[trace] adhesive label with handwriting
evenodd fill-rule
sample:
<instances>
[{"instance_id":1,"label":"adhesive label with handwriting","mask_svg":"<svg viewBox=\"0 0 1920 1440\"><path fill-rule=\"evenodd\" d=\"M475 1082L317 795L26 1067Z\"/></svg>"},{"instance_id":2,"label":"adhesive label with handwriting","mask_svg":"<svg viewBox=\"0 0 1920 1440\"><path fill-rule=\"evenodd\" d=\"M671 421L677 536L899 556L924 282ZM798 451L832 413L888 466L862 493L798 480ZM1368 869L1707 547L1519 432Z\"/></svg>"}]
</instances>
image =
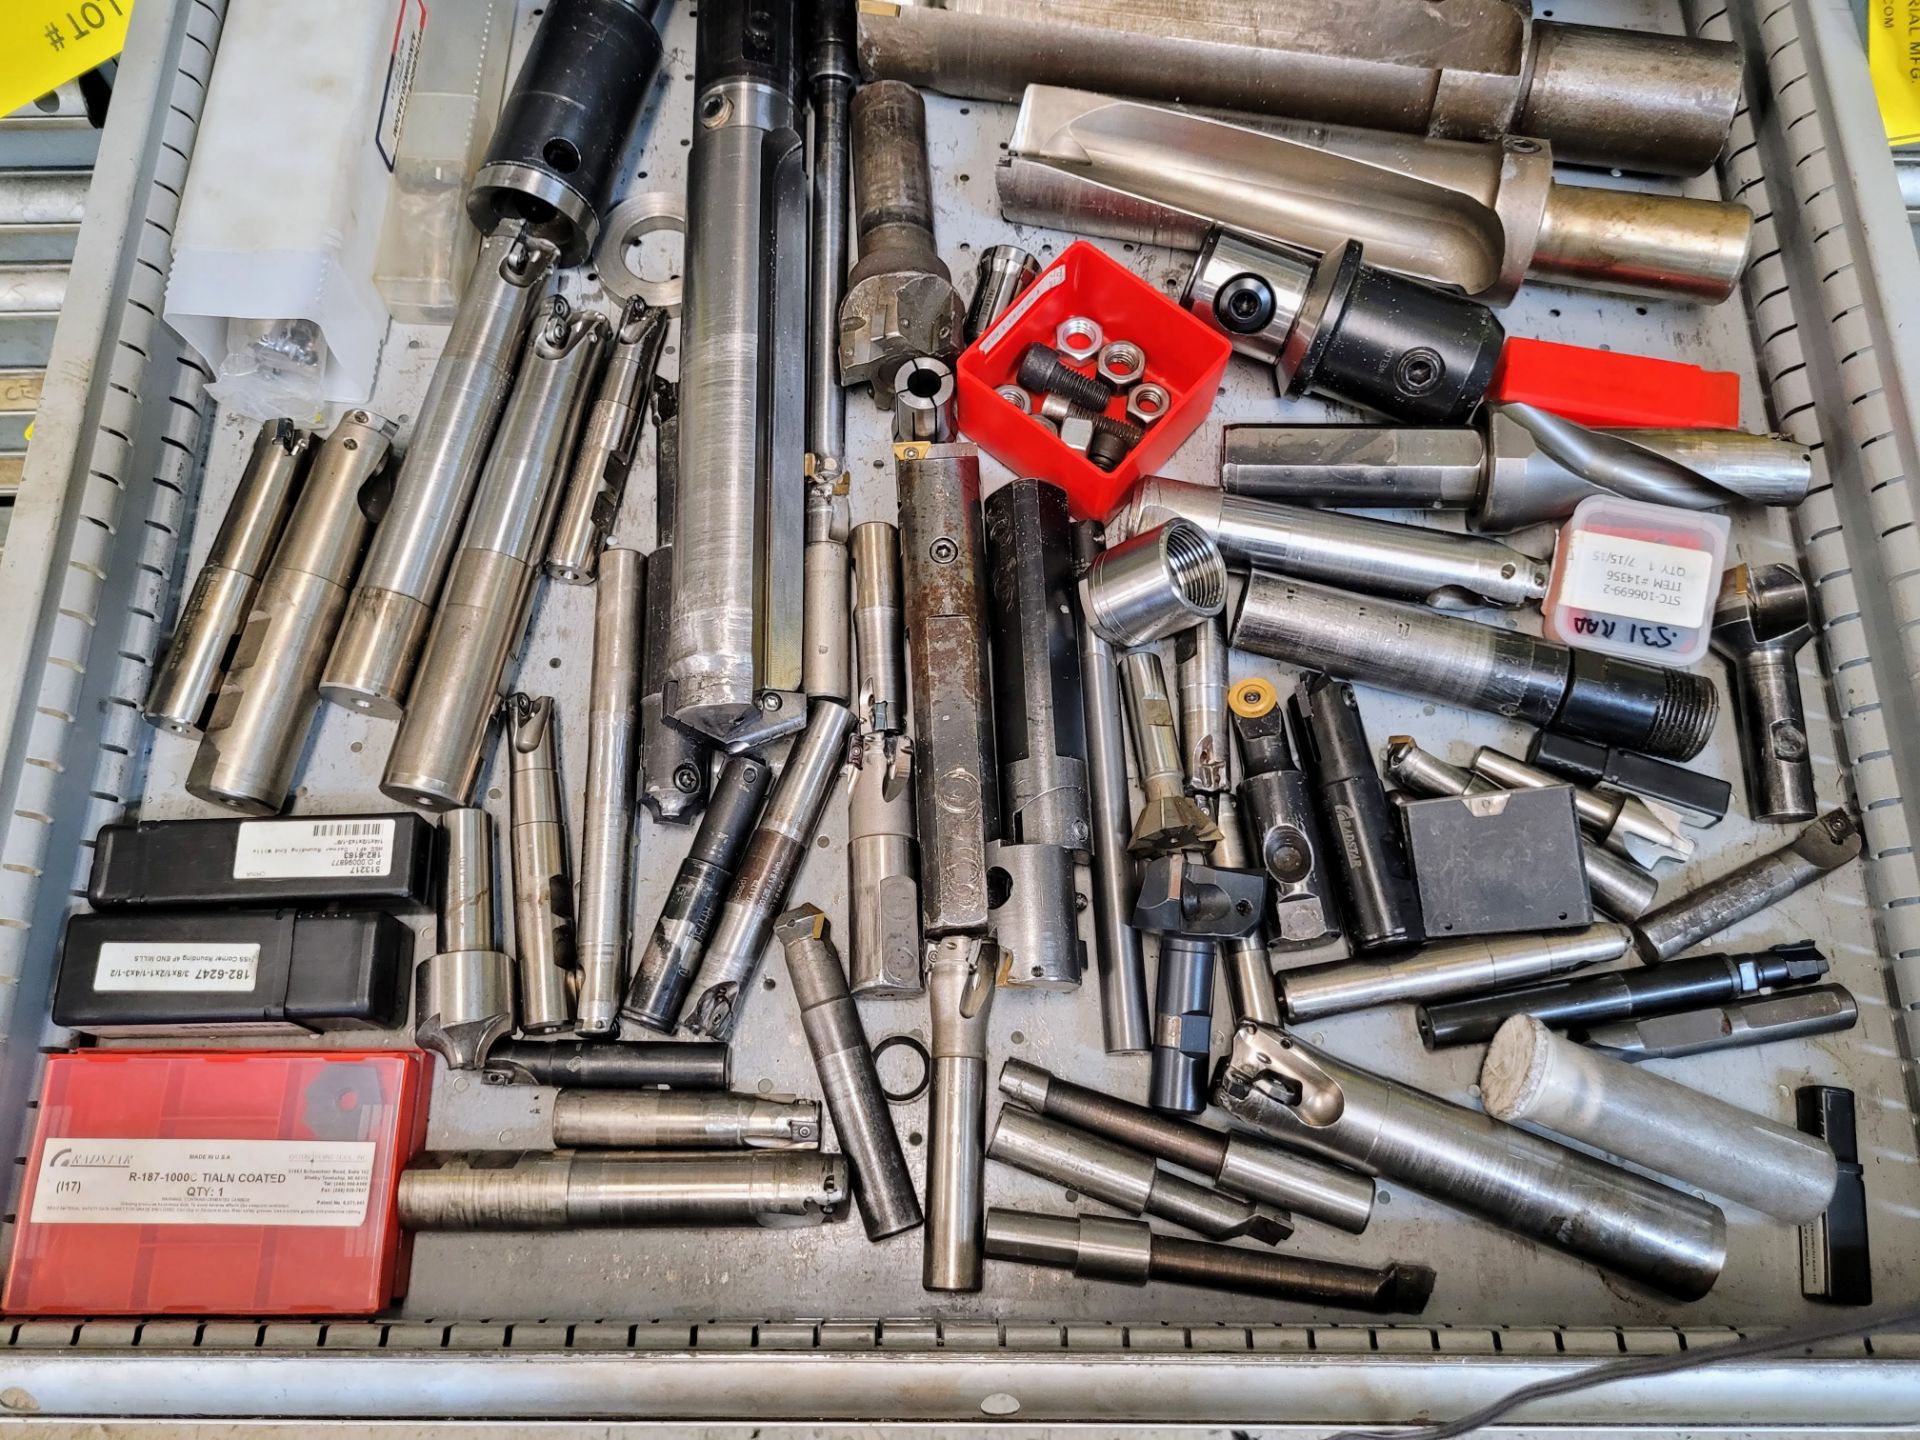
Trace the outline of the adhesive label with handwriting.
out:
<instances>
[{"instance_id":1,"label":"adhesive label with handwriting","mask_svg":"<svg viewBox=\"0 0 1920 1440\"><path fill-rule=\"evenodd\" d=\"M1560 603L1596 613L1690 629L1703 625L1718 586L1716 557L1708 551L1594 531L1576 530L1567 538Z\"/></svg>"}]
</instances>

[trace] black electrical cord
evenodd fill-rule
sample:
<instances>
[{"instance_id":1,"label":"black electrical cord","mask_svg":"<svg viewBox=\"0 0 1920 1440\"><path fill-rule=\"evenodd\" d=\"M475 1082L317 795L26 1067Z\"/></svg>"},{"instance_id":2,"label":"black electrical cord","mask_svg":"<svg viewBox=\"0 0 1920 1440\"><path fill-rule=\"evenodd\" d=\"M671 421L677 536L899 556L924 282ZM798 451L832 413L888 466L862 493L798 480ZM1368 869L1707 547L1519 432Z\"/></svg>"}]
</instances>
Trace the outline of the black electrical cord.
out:
<instances>
[{"instance_id":1,"label":"black electrical cord","mask_svg":"<svg viewBox=\"0 0 1920 1440\"><path fill-rule=\"evenodd\" d=\"M1920 1322L1920 1304L1864 1317L1857 1313L1797 1329L1744 1337L1730 1343L1598 1365L1574 1374L1526 1385L1456 1420L1423 1427L1338 1431L1325 1440L1453 1440L1496 1422L1526 1404L1620 1381L1687 1371L1723 1362L1776 1354Z\"/></svg>"}]
</instances>

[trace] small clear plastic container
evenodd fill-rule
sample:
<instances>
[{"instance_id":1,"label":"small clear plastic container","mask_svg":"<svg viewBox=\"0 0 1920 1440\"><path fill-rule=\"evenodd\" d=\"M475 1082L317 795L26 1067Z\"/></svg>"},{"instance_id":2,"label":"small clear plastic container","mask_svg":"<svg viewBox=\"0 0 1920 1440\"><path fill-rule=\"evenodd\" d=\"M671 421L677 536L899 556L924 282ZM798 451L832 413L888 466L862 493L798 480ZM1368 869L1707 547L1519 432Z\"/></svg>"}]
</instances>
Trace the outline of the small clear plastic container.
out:
<instances>
[{"instance_id":1,"label":"small clear plastic container","mask_svg":"<svg viewBox=\"0 0 1920 1440\"><path fill-rule=\"evenodd\" d=\"M1724 516L1598 494L1581 502L1561 532L1544 609L1544 634L1569 646L1681 668L1695 664L1709 649L1712 611L1727 553L1730 521Z\"/></svg>"},{"instance_id":2,"label":"small clear plastic container","mask_svg":"<svg viewBox=\"0 0 1920 1440\"><path fill-rule=\"evenodd\" d=\"M382 116L394 183L376 258L374 279L396 322L450 324L475 260L481 236L465 213L466 192L492 135L503 98L515 10L514 0L436 0L424 18L411 58L411 88L399 117Z\"/></svg>"}]
</instances>

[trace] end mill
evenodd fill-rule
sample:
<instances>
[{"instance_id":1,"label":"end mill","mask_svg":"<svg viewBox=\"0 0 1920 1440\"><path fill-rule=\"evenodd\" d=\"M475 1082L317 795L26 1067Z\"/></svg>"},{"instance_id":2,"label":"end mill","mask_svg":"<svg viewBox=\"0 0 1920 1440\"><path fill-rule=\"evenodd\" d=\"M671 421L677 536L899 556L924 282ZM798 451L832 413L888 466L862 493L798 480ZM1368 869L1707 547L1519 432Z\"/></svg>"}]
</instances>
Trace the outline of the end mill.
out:
<instances>
[{"instance_id":1,"label":"end mill","mask_svg":"<svg viewBox=\"0 0 1920 1440\"><path fill-rule=\"evenodd\" d=\"M513 961L498 948L494 914L495 880L491 817L484 810L465 808L449 812L442 823L443 873L438 952L421 963L415 976L414 1043L439 1054L450 1069L477 1070L485 1066L491 1046L513 1029Z\"/></svg>"}]
</instances>

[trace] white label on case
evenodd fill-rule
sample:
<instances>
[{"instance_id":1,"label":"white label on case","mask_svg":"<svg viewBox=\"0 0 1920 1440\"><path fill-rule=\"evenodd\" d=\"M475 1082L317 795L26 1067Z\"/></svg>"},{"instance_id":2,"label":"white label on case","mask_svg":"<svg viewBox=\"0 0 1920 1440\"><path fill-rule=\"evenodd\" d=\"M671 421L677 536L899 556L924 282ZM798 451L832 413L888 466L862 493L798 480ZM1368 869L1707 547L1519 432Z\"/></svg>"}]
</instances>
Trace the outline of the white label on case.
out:
<instances>
[{"instance_id":1,"label":"white label on case","mask_svg":"<svg viewBox=\"0 0 1920 1440\"><path fill-rule=\"evenodd\" d=\"M102 942L98 953L93 989L102 993L151 992L249 992L255 987L260 951L259 943L190 942L186 943Z\"/></svg>"},{"instance_id":2,"label":"white label on case","mask_svg":"<svg viewBox=\"0 0 1920 1440\"><path fill-rule=\"evenodd\" d=\"M391 870L395 822L392 818L352 820L307 819L245 822L240 828L234 854L232 878L236 880L261 880L372 877L384 876Z\"/></svg>"},{"instance_id":3,"label":"white label on case","mask_svg":"<svg viewBox=\"0 0 1920 1440\"><path fill-rule=\"evenodd\" d=\"M42 1147L31 1217L32 1223L254 1225L351 1228L364 1223L371 1187L377 1142L192 1139L108 1139L51 1137Z\"/></svg>"},{"instance_id":4,"label":"white label on case","mask_svg":"<svg viewBox=\"0 0 1920 1440\"><path fill-rule=\"evenodd\" d=\"M1718 580L1710 551L1580 529L1571 535L1563 568L1564 578L1559 602L1576 609L1690 629L1702 626Z\"/></svg>"}]
</instances>

